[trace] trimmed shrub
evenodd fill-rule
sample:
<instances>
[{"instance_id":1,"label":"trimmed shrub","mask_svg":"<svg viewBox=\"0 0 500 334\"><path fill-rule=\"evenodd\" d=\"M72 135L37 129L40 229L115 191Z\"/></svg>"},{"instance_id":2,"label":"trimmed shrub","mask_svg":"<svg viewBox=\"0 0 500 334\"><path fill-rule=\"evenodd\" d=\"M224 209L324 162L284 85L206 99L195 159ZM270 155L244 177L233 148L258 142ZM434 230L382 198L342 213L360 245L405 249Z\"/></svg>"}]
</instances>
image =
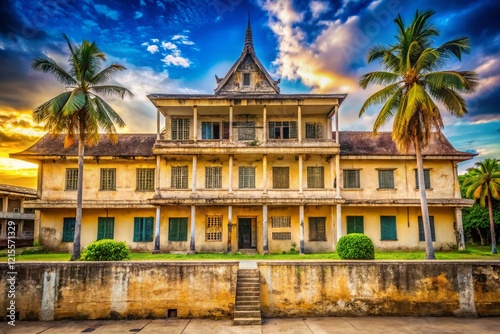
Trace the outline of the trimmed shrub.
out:
<instances>
[{"instance_id":1,"label":"trimmed shrub","mask_svg":"<svg viewBox=\"0 0 500 334\"><path fill-rule=\"evenodd\" d=\"M340 238L337 244L337 252L341 259L374 259L374 245L371 239L367 236L363 234L359 233L352 233L344 236Z\"/></svg>"},{"instance_id":2,"label":"trimmed shrub","mask_svg":"<svg viewBox=\"0 0 500 334\"><path fill-rule=\"evenodd\" d=\"M90 261L120 261L126 259L130 259L130 251L128 245L123 241L117 241L110 239L103 239L91 243L84 249L81 255L81 260Z\"/></svg>"}]
</instances>

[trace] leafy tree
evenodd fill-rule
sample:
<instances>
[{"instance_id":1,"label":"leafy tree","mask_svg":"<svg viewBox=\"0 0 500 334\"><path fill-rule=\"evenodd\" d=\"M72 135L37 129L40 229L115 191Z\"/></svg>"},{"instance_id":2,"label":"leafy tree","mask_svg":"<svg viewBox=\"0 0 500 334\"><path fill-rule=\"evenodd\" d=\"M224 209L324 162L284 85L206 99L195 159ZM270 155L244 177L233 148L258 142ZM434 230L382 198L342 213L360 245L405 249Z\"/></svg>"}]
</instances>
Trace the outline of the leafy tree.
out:
<instances>
[{"instance_id":1,"label":"leafy tree","mask_svg":"<svg viewBox=\"0 0 500 334\"><path fill-rule=\"evenodd\" d=\"M440 135L443 124L440 110L435 100L439 102L454 116L460 117L467 113L466 102L460 93L473 92L477 84L477 73L468 71L443 70L444 65L453 58L461 60L461 55L470 51L468 37L457 37L437 47L432 47L434 40L441 33L428 21L435 12L429 11L417 12L414 19L407 27L400 15L394 20L397 26L396 43L389 45L376 45L368 51L368 63L378 60L385 71L370 72L360 77L359 84L365 90L370 83L386 86L370 96L365 102L360 111L359 116L363 115L370 106L384 103L372 127L375 134L379 129L394 118L392 136L400 152L407 152L410 147L414 147L416 157L422 215L426 245L426 259L435 259L431 236L428 208L425 189L422 150L429 142L433 131Z\"/></svg>"},{"instance_id":2,"label":"leafy tree","mask_svg":"<svg viewBox=\"0 0 500 334\"><path fill-rule=\"evenodd\" d=\"M473 199L478 199L482 207L484 207L487 201L488 205L492 250L492 254L497 254L495 226L493 211L493 198L500 199L500 160L496 159L486 159L483 161L477 162L474 167L469 169L464 184L467 188L467 196L473 195Z\"/></svg>"},{"instance_id":3,"label":"leafy tree","mask_svg":"<svg viewBox=\"0 0 500 334\"><path fill-rule=\"evenodd\" d=\"M57 80L66 86L64 92L35 108L33 112L33 117L36 122L45 124L45 129L54 134L65 134L64 141L64 147L69 147L78 141L78 168L76 217L73 250L70 260L76 260L80 258L83 191L83 177L84 149L85 145L90 146L98 142L100 128L109 135L111 142L116 143L118 139L116 133L115 124L121 127L126 124L107 102L97 94L116 95L122 98L126 95L134 96L129 90L120 86L106 84L116 72L126 70L124 66L115 63L101 70L102 63L106 61L106 57L94 42L91 43L85 40L79 45L73 46L66 35L62 35L67 42L70 53L69 58L69 71L67 71L52 59L47 57L38 57L32 61L32 69L52 74Z\"/></svg>"}]
</instances>

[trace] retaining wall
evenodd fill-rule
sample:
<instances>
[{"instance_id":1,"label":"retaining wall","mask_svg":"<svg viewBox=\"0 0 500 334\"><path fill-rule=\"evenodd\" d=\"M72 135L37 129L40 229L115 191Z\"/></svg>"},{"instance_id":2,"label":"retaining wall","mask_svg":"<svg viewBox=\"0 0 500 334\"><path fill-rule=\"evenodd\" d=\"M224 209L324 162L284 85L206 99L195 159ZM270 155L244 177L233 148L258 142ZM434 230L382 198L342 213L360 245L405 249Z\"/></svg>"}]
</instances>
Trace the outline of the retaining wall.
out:
<instances>
[{"instance_id":1,"label":"retaining wall","mask_svg":"<svg viewBox=\"0 0 500 334\"><path fill-rule=\"evenodd\" d=\"M500 316L500 261L437 261L433 262L423 261L391 262L375 261L297 261L293 262L263 261L258 263L261 285L261 308L263 317L346 316ZM229 318L233 317L238 261L204 261L200 262L86 262L20 263L16 264L15 306L20 320L32 320L122 318L164 318L169 315L181 318ZM12 298L8 298L9 286L7 264L0 266L0 318L5 319Z\"/></svg>"}]
</instances>

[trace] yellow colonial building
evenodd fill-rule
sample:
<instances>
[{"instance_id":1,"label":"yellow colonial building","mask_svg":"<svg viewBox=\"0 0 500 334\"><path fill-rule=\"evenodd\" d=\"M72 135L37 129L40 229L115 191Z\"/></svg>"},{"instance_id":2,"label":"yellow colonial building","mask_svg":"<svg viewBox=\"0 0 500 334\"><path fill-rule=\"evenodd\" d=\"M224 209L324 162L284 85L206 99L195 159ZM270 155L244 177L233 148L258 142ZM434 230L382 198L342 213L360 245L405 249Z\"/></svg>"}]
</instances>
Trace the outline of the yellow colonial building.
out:
<instances>
[{"instance_id":1,"label":"yellow colonial building","mask_svg":"<svg viewBox=\"0 0 500 334\"><path fill-rule=\"evenodd\" d=\"M294 248L306 253L332 251L340 237L350 232L361 232L371 237L377 249L411 249L424 248L419 195L416 180L416 163L414 154L399 154L389 132L374 136L369 132L339 131L339 109L346 94L281 94L277 81L272 79L255 54L250 26L248 25L243 53L223 78L216 77L215 95L197 95L152 94L148 96L157 109L157 134L120 134L118 145L112 145L104 135L95 147L86 148L83 196L82 247L97 239L110 238L127 242L133 251L229 252L250 251L279 253ZM72 245L76 203L77 145L64 150L62 137L47 135L29 149L10 156L39 164L38 199L24 205L40 212L35 223L35 238L51 249L70 251ZM437 249L447 249L463 242L461 208L473 204L460 196L457 174L457 163L471 158L472 154L456 151L444 137L435 136L424 152L425 178L434 244Z\"/></svg>"}]
</instances>

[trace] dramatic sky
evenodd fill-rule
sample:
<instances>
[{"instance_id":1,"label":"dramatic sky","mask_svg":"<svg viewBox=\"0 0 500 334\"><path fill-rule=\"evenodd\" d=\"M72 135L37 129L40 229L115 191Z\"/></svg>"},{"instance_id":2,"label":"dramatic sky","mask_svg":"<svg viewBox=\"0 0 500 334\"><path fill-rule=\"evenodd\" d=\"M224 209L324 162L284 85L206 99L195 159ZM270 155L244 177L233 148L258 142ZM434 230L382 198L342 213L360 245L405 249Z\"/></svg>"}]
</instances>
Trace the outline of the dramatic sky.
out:
<instances>
[{"instance_id":1,"label":"dramatic sky","mask_svg":"<svg viewBox=\"0 0 500 334\"><path fill-rule=\"evenodd\" d=\"M36 166L8 158L9 153L20 151L28 147L44 134L43 126L35 124L32 119L33 108L66 89L48 74L33 71L30 63L37 56L50 57L66 67L68 52L62 33L66 34L75 44L84 40L95 41L106 55L109 63L117 62L128 68L116 76L113 82L130 89L136 97L123 100L110 99L110 103L120 114L127 125L120 133L154 133L156 125L155 109L145 96L150 93L213 93L216 75L223 77L242 52L248 13L250 14L257 56L275 79L281 78L281 93L349 93L340 110L340 130L371 130L378 109L374 108L361 118L357 115L364 100L379 87L362 90L356 85L360 75L380 68L377 63L366 64L367 49L377 43L389 44L394 42L395 26L393 19L399 12L408 23L417 9L436 11L432 21L442 33L437 40L438 44L457 36L469 36L473 51L458 62L448 64L451 69L476 70L480 77L480 87L476 93L468 96L469 114L461 119L452 118L444 110L445 134L458 150L478 153L475 160L458 165L462 173L476 161L489 157L500 158L500 47L500 3L496 0L428 0L416 1L394 0L318 0L314 1L284 0L183 0L139 0L126 2L118 0L3 0L0 12L0 183L36 187Z\"/></svg>"}]
</instances>

